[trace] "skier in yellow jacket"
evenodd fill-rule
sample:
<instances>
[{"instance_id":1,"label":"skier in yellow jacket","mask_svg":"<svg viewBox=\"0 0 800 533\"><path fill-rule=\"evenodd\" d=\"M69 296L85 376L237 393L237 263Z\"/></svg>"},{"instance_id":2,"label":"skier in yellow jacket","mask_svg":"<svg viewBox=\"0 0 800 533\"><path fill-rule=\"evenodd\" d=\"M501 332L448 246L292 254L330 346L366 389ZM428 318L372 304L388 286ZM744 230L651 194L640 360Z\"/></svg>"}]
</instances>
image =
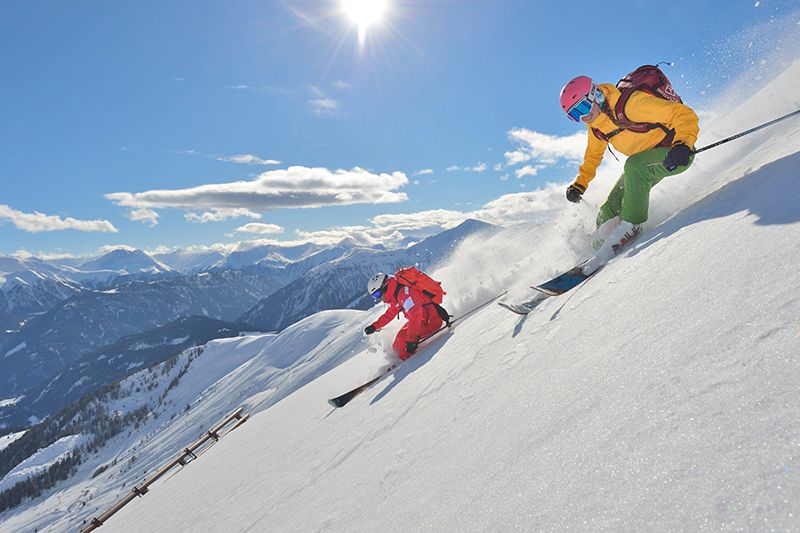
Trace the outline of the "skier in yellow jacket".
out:
<instances>
[{"instance_id":1,"label":"skier in yellow jacket","mask_svg":"<svg viewBox=\"0 0 800 533\"><path fill-rule=\"evenodd\" d=\"M641 233L641 226L647 219L650 189L665 177L678 174L688 169L693 160L693 150L699 131L698 118L694 111L682 103L658 69L653 67L666 83L666 96L656 96L644 90L621 90L612 84L596 84L587 76L580 76L567 83L561 93L561 106L571 120L584 122L589 130L588 143L578 176L565 193L569 201L577 203L594 177L609 143L618 151L627 156L623 173L600 209L596 220L598 240L603 242L596 254L583 268L583 273L590 274L609 260L616 251L636 238Z\"/></svg>"}]
</instances>

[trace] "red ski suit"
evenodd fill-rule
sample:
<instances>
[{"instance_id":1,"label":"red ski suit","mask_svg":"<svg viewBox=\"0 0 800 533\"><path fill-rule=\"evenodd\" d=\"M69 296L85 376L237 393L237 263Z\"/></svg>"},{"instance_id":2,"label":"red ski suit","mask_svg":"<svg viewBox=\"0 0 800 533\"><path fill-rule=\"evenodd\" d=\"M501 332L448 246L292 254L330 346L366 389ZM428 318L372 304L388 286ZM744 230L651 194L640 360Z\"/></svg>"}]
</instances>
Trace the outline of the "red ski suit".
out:
<instances>
[{"instance_id":1,"label":"red ski suit","mask_svg":"<svg viewBox=\"0 0 800 533\"><path fill-rule=\"evenodd\" d=\"M387 283L386 289L382 299L389 307L384 314L375 321L372 325L378 330L384 327L402 311L408 321L398 333L393 343L393 348L399 355L401 360L406 360L412 355L407 346L407 342L416 342L421 338L434 332L442 326L443 321L437 312L430 298L422 294L418 289L400 284L391 276Z\"/></svg>"}]
</instances>

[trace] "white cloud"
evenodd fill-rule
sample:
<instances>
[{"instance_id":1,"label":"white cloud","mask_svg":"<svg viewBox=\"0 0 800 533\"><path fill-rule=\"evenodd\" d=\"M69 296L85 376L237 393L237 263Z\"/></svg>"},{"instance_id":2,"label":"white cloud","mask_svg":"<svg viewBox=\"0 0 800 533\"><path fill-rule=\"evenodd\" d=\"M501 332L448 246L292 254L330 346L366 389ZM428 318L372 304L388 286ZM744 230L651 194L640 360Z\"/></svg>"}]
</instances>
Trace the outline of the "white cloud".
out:
<instances>
[{"instance_id":1,"label":"white cloud","mask_svg":"<svg viewBox=\"0 0 800 533\"><path fill-rule=\"evenodd\" d=\"M33 233L65 230L69 229L86 232L118 233L118 231L109 221L101 219L95 220L81 220L70 217L64 218L54 215L47 215L39 212L25 213L14 209L6 205L0 204L0 219L8 219L17 229Z\"/></svg>"},{"instance_id":2,"label":"white cloud","mask_svg":"<svg viewBox=\"0 0 800 533\"><path fill-rule=\"evenodd\" d=\"M147 208L141 208L139 209L134 209L129 212L127 216L130 220L135 221L140 221L149 223L152 228L158 224L158 213L151 209Z\"/></svg>"},{"instance_id":3,"label":"white cloud","mask_svg":"<svg viewBox=\"0 0 800 533\"><path fill-rule=\"evenodd\" d=\"M382 245L393 248L399 242L408 237L420 239L438 233L443 230L455 227L466 219L468 215L459 211L441 210L431 210L422 212L403 214L386 214L375 217L369 221L371 225L346 226L333 227L315 231L296 230L295 233L298 237L297 243L304 242L312 242L324 245L336 244L346 239L354 241L365 246Z\"/></svg>"},{"instance_id":4,"label":"white cloud","mask_svg":"<svg viewBox=\"0 0 800 533\"><path fill-rule=\"evenodd\" d=\"M58 252L41 252L34 254L25 249L21 249L9 254L12 257L22 260L26 260L33 257L47 261L57 261L67 259L77 259L81 257L70 253ZM3 279L1 275L0 279Z\"/></svg>"},{"instance_id":5,"label":"white cloud","mask_svg":"<svg viewBox=\"0 0 800 533\"><path fill-rule=\"evenodd\" d=\"M236 232L259 234L279 234L284 233L285 229L281 226L275 224L257 223L249 223L236 229Z\"/></svg>"},{"instance_id":6,"label":"white cloud","mask_svg":"<svg viewBox=\"0 0 800 533\"><path fill-rule=\"evenodd\" d=\"M347 90L352 88L352 84L349 83L344 81L338 80L332 83L333 88L339 90Z\"/></svg>"},{"instance_id":7,"label":"white cloud","mask_svg":"<svg viewBox=\"0 0 800 533\"><path fill-rule=\"evenodd\" d=\"M311 106L313 112L318 115L323 115L332 116L340 109L340 102L331 98L316 98L308 101Z\"/></svg>"},{"instance_id":8,"label":"white cloud","mask_svg":"<svg viewBox=\"0 0 800 533\"><path fill-rule=\"evenodd\" d=\"M293 166L286 169L263 172L255 180L203 185L185 189L144 191L139 193L119 192L107 194L106 198L123 207L159 209L163 208L194 209L223 212L232 209L242 209L259 212L282 208L312 208L335 205L394 203L407 201L407 195L396 190L408 184L408 179L404 173L398 172L376 174L357 167L350 170L334 170Z\"/></svg>"},{"instance_id":9,"label":"white cloud","mask_svg":"<svg viewBox=\"0 0 800 533\"><path fill-rule=\"evenodd\" d=\"M244 208L223 208L221 209L213 209L210 211L199 214L192 212L185 214L184 217L187 221L195 223L220 222L228 219L235 218L245 217L253 219L260 219L261 215Z\"/></svg>"},{"instance_id":10,"label":"white cloud","mask_svg":"<svg viewBox=\"0 0 800 533\"><path fill-rule=\"evenodd\" d=\"M535 191L507 194L489 202L469 215L472 217L492 224L508 226L521 222L530 221L534 215L556 210L563 207L563 186L559 184L550 184L545 187Z\"/></svg>"},{"instance_id":11,"label":"white cloud","mask_svg":"<svg viewBox=\"0 0 800 533\"><path fill-rule=\"evenodd\" d=\"M348 238L365 245L383 244L388 247L392 247L405 238L422 238L456 226L468 219L478 219L495 225L506 226L529 221L538 215L555 212L563 206L563 184L551 184L544 188L530 192L523 192L504 195L474 210L431 210L412 213L384 214L376 216L369 220L370 225L334 227L318 231L295 231L299 238L298 242L314 242L320 244L334 244Z\"/></svg>"},{"instance_id":12,"label":"white cloud","mask_svg":"<svg viewBox=\"0 0 800 533\"><path fill-rule=\"evenodd\" d=\"M243 155L223 156L219 156L215 159L219 161L230 162L240 164L265 165L279 165L282 161L271 159L263 159L255 155L249 154L241 154Z\"/></svg>"},{"instance_id":13,"label":"white cloud","mask_svg":"<svg viewBox=\"0 0 800 533\"><path fill-rule=\"evenodd\" d=\"M227 90L232 90L243 91L253 89L253 87L246 85L226 85L224 88Z\"/></svg>"},{"instance_id":14,"label":"white cloud","mask_svg":"<svg viewBox=\"0 0 800 533\"><path fill-rule=\"evenodd\" d=\"M27 250L23 249L20 249L10 254L10 256L16 258L20 260L24 260L28 259L32 257L36 257L35 255Z\"/></svg>"},{"instance_id":15,"label":"white cloud","mask_svg":"<svg viewBox=\"0 0 800 533\"><path fill-rule=\"evenodd\" d=\"M352 240L363 245L370 246L383 243L385 239L380 238L374 234L375 228L370 228L366 226L344 226L340 227L333 227L322 230L314 231L295 230L295 234L299 237L297 242L310 242L323 245L334 245L346 239Z\"/></svg>"},{"instance_id":16,"label":"white cloud","mask_svg":"<svg viewBox=\"0 0 800 533\"><path fill-rule=\"evenodd\" d=\"M413 176L425 175L429 175L434 173L433 169L427 168L429 169L422 169L417 171L413 173Z\"/></svg>"},{"instance_id":17,"label":"white cloud","mask_svg":"<svg viewBox=\"0 0 800 533\"><path fill-rule=\"evenodd\" d=\"M175 252L190 253L201 253L214 251L225 254L235 250L239 243L217 243L209 245L190 245L183 247L174 246L158 245L151 249L142 250L149 255L153 255L166 254Z\"/></svg>"},{"instance_id":18,"label":"white cloud","mask_svg":"<svg viewBox=\"0 0 800 533\"><path fill-rule=\"evenodd\" d=\"M504 153L507 165L515 165L533 160L546 164L551 164L559 160L566 160L576 162L581 161L586 147L586 131L582 131L566 137L553 136L522 128L517 128L509 132L509 139L518 146L516 150Z\"/></svg>"},{"instance_id":19,"label":"white cloud","mask_svg":"<svg viewBox=\"0 0 800 533\"><path fill-rule=\"evenodd\" d=\"M468 218L468 214L463 212L450 210L439 209L437 210L430 210L413 213L399 214L386 214L373 217L370 221L375 227L379 228L383 231L417 231L427 229L448 229L456 226Z\"/></svg>"},{"instance_id":20,"label":"white cloud","mask_svg":"<svg viewBox=\"0 0 800 533\"><path fill-rule=\"evenodd\" d=\"M451 165L446 168L446 171L451 172L460 170L460 167L456 165Z\"/></svg>"},{"instance_id":21,"label":"white cloud","mask_svg":"<svg viewBox=\"0 0 800 533\"><path fill-rule=\"evenodd\" d=\"M117 250L121 250L131 252L137 251L137 248L127 245L120 244L118 245L107 245L103 246L98 249L98 254L104 255Z\"/></svg>"},{"instance_id":22,"label":"white cloud","mask_svg":"<svg viewBox=\"0 0 800 533\"><path fill-rule=\"evenodd\" d=\"M523 192L504 195L472 211L448 210L443 209L406 213L383 214L373 217L367 225L337 226L315 231L295 230L296 240L255 239L230 243L217 243L212 245L188 247L185 251L199 251L214 250L224 253L239 250L245 250L259 245L272 244L282 246L291 246L311 242L323 245L334 245L346 239L368 246L381 244L392 248L405 238L421 239L425 237L456 226L465 220L471 218L502 226L509 226L523 222L529 222L536 217L557 212L563 205L563 184L550 184L544 188L530 192ZM283 230L280 226L269 224L246 224L236 231L263 234L268 234L268 229ZM256 229L263 226L264 231L245 231L245 228Z\"/></svg>"},{"instance_id":23,"label":"white cloud","mask_svg":"<svg viewBox=\"0 0 800 533\"><path fill-rule=\"evenodd\" d=\"M339 111L341 107L341 102L329 97L321 88L311 85L309 89L313 96L308 102L313 112L318 115L329 116L335 116Z\"/></svg>"},{"instance_id":24,"label":"white cloud","mask_svg":"<svg viewBox=\"0 0 800 533\"><path fill-rule=\"evenodd\" d=\"M481 173L483 172L487 169L487 165L481 162L476 165L466 169L473 172Z\"/></svg>"},{"instance_id":25,"label":"white cloud","mask_svg":"<svg viewBox=\"0 0 800 533\"><path fill-rule=\"evenodd\" d=\"M177 251L179 249L176 247L169 247L165 245L158 245L151 249L147 249L143 250L146 254L153 256L157 255L166 254Z\"/></svg>"},{"instance_id":26,"label":"white cloud","mask_svg":"<svg viewBox=\"0 0 800 533\"><path fill-rule=\"evenodd\" d=\"M518 179L527 176L533 176L537 175L541 167L532 165L525 165L525 166L515 171L515 174Z\"/></svg>"}]
</instances>

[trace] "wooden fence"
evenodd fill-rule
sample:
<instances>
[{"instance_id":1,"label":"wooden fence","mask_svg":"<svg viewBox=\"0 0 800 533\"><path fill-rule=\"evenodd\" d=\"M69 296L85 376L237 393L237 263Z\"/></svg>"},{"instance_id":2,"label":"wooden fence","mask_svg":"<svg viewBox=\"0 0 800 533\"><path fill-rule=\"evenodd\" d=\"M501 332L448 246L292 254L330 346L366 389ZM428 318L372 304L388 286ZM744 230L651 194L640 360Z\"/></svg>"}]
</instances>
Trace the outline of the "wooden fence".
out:
<instances>
[{"instance_id":1,"label":"wooden fence","mask_svg":"<svg viewBox=\"0 0 800 533\"><path fill-rule=\"evenodd\" d=\"M152 484L177 466L183 467L196 458L224 436L237 428L249 419L249 414L243 414L242 406L221 421L215 426L206 432L199 440L183 449L175 458L163 466L140 484L133 487L131 491L100 515L91 519L87 526L80 533L87 533L103 525L107 520L135 498L140 497L147 493Z\"/></svg>"}]
</instances>

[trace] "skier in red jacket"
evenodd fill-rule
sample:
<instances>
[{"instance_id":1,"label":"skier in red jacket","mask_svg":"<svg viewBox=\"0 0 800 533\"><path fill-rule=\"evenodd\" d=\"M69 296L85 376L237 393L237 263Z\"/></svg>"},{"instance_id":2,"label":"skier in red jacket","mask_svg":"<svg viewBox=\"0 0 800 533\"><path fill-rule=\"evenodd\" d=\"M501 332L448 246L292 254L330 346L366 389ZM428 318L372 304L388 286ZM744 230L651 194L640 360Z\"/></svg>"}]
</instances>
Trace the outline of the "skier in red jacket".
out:
<instances>
[{"instance_id":1,"label":"skier in red jacket","mask_svg":"<svg viewBox=\"0 0 800 533\"><path fill-rule=\"evenodd\" d=\"M398 353L401 360L407 360L416 350L420 339L434 332L442 327L443 320L438 311L439 306L428 296L416 287L403 285L393 276L388 276L383 273L378 273L370 279L367 286L369 294L376 300L381 299L390 306L376 321L365 328L364 332L369 335L384 327L402 311L408 321L399 331L393 343L394 350Z\"/></svg>"}]
</instances>

